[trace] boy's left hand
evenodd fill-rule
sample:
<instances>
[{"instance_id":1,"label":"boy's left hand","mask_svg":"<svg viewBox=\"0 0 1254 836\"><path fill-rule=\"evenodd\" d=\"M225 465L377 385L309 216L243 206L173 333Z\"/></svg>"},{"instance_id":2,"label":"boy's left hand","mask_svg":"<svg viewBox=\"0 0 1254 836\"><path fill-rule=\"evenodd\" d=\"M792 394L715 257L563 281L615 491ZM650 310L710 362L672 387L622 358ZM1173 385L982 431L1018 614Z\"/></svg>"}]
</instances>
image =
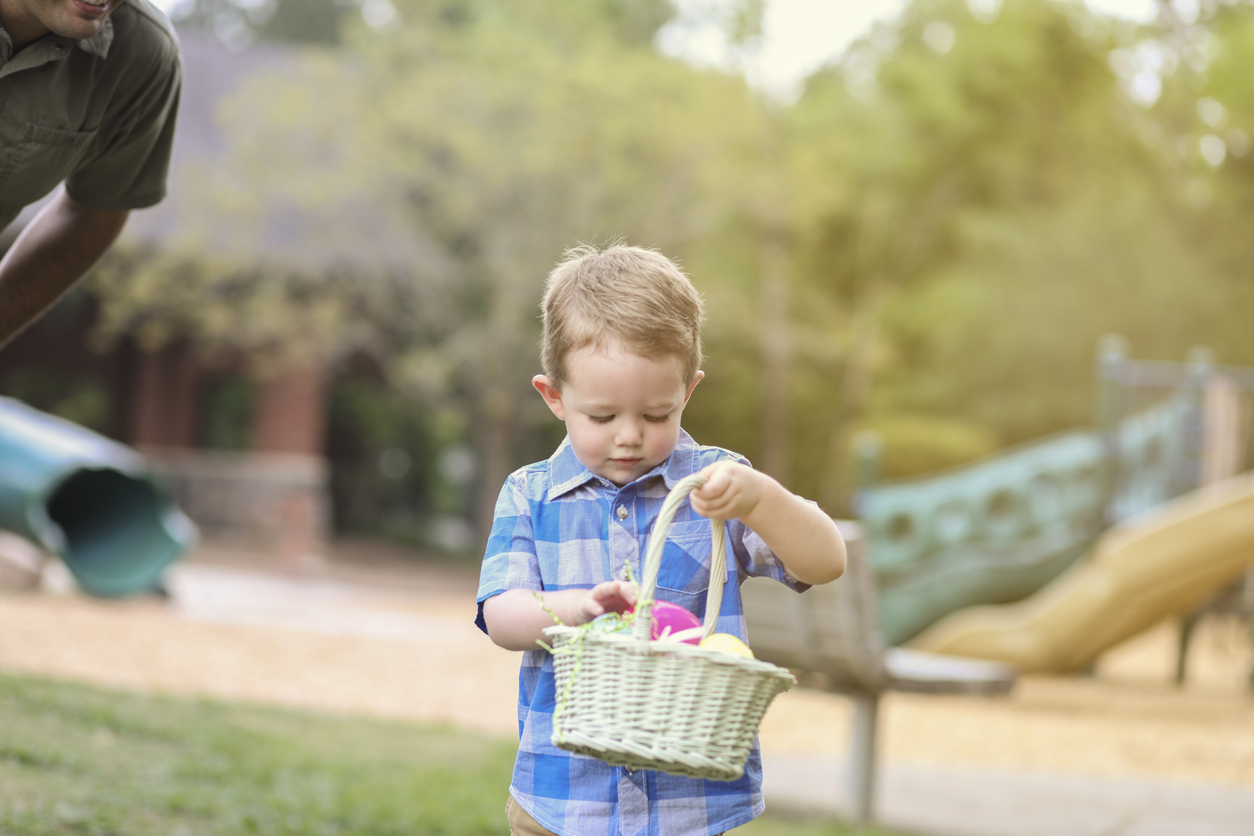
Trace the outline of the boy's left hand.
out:
<instances>
[{"instance_id":1,"label":"boy's left hand","mask_svg":"<svg viewBox=\"0 0 1254 836\"><path fill-rule=\"evenodd\" d=\"M726 520L746 517L759 506L765 492L765 476L745 465L730 461L720 461L703 468L700 472L706 479L706 483L689 494L692 509L701 516Z\"/></svg>"}]
</instances>

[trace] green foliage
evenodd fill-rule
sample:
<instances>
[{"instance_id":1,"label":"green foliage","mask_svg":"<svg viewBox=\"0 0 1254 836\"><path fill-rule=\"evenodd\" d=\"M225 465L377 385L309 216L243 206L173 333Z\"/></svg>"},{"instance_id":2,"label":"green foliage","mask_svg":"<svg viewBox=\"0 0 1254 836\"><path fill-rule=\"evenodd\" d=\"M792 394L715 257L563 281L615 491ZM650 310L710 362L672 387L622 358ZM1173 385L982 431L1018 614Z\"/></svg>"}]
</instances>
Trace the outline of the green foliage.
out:
<instances>
[{"instance_id":1,"label":"green foliage","mask_svg":"<svg viewBox=\"0 0 1254 836\"><path fill-rule=\"evenodd\" d=\"M272 41L307 44L334 45L340 42L345 19L353 5L339 0L202 0L184 0L171 8L171 17L180 28L191 28L207 30L233 45L254 37Z\"/></svg>"},{"instance_id":2,"label":"green foliage","mask_svg":"<svg viewBox=\"0 0 1254 836\"><path fill-rule=\"evenodd\" d=\"M341 378L333 386L329 397L327 454L331 464L331 495L336 526L338 530L391 536L415 545L429 545L420 541L424 510L467 516L467 499L452 494L456 489L442 482L437 469L435 447L443 434L431 412L395 390L363 376Z\"/></svg>"},{"instance_id":3,"label":"green foliage","mask_svg":"<svg viewBox=\"0 0 1254 836\"><path fill-rule=\"evenodd\" d=\"M1244 3L1205 5L1200 47L1207 56L1203 71L1192 78L1175 101L1164 102L1165 107L1175 106L1176 123L1188 128L1179 138L1187 153L1182 167L1193 178L1185 182L1186 195L1199 207L1191 225L1194 247L1208 254L1224 293L1216 306L1222 312L1211 318L1207 344L1215 349L1222 362L1254 365L1254 341L1249 340L1249 312L1254 310L1254 250L1248 230L1254 221L1254 154L1250 145L1254 134L1254 81L1249 68L1250 49L1254 49L1254 4ZM1200 158L1203 143L1210 143L1210 151L1219 153L1217 166Z\"/></svg>"},{"instance_id":4,"label":"green foliage","mask_svg":"<svg viewBox=\"0 0 1254 836\"><path fill-rule=\"evenodd\" d=\"M684 418L694 436L768 462L792 487L840 513L848 496L849 440L861 425L891 424L904 450L885 454L902 473L1091 421L1093 351L1102 333L1122 332L1136 356L1178 360L1192 344L1210 345L1222 363L1254 363L1247 315L1254 307L1250 227L1254 220L1254 94L1247 59L1254 47L1254 4L1200 3L1197 23L1182 23L1171 4L1147 27L1118 22L1066 0L1004 0L993 11L958 0L916 0L811 79L795 105L767 104L735 76L699 70L657 55L650 43L672 10L664 0L395 0L399 22L387 29L347 25L341 49L303 51L292 68L252 80L220 114L232 155L178 196L182 235L159 252L119 253L98 271L104 330L134 334L146 346L188 333L207 350L243 351L264 364L310 359L332 366L358 351L377 357L390 386L456 424L479 456L479 520L483 522L505 472L544 455L559 431L528 385L536 369L537 304L544 275L572 243L626 238L680 259L708 300L706 376ZM728 39L745 59L755 47L761 4L747 0L725 8ZM901 429L902 416L927 416L937 427Z\"/></svg>"},{"instance_id":5,"label":"green foliage","mask_svg":"<svg viewBox=\"0 0 1254 836\"><path fill-rule=\"evenodd\" d=\"M1137 355L1179 360L1191 344L1208 343L1236 362L1248 353L1230 335L1243 327L1233 312L1251 300L1198 244L1200 228L1226 227L1225 238L1238 241L1236 230L1211 213L1203 223L1190 199L1197 181L1159 140L1170 121L1162 107L1149 112L1130 98L1125 79L1112 68L1140 48L1165 49L1154 32L1097 18L1075 3L1007 0L994 16L975 16L963 1L918 0L896 23L881 25L830 72L815 77L789 115L800 284L832 303L812 306L844 335L825 410L811 403L806 411L834 424L826 467L848 471L847 447L854 423L905 414L947 415L1007 444L1091 420L1093 350L1103 332L1122 332ZM1187 75L1185 59L1178 60L1176 76Z\"/></svg>"},{"instance_id":6,"label":"green foliage","mask_svg":"<svg viewBox=\"0 0 1254 836\"><path fill-rule=\"evenodd\" d=\"M878 435L883 446L883 453L879 476L888 479L907 477L951 468L993 453L1001 446L999 439L984 426L960 422L947 417L903 414L890 415L886 414L868 418L858 429L862 431L872 431Z\"/></svg>"},{"instance_id":7,"label":"green foliage","mask_svg":"<svg viewBox=\"0 0 1254 836\"><path fill-rule=\"evenodd\" d=\"M430 405L457 410L481 457L480 518L485 523L501 479L519 463L516 452L553 420L529 386L536 365L537 307L544 277L567 248L581 241L626 240L660 247L698 273L703 254L716 251L719 230L751 205L752 181L726 174L750 166L761 144L762 108L741 79L701 72L655 54L641 32L657 27L660 5L554 0L537 4L471 3L458 5L465 14L402 15L403 24L388 33L359 30L348 52L294 55L300 72L277 72L252 79L221 115L232 149L231 166L204 173L192 195L179 196L183 234L159 253L122 254L100 272L105 330L137 333L150 344L182 329L213 350L241 349L272 363L295 357L332 363L362 349L380 358L393 385ZM734 267L752 276L752 264Z\"/></svg>"},{"instance_id":8,"label":"green foliage","mask_svg":"<svg viewBox=\"0 0 1254 836\"><path fill-rule=\"evenodd\" d=\"M0 395L17 399L35 408L101 433L108 430L109 412L108 393L103 381L96 375L35 366L15 369L0 377Z\"/></svg>"},{"instance_id":9,"label":"green foliage","mask_svg":"<svg viewBox=\"0 0 1254 836\"><path fill-rule=\"evenodd\" d=\"M254 388L248 379L240 375L229 375L216 378L208 383L203 397L201 427L201 443L208 449L241 451L249 449L251 439L251 421L254 398Z\"/></svg>"}]
</instances>

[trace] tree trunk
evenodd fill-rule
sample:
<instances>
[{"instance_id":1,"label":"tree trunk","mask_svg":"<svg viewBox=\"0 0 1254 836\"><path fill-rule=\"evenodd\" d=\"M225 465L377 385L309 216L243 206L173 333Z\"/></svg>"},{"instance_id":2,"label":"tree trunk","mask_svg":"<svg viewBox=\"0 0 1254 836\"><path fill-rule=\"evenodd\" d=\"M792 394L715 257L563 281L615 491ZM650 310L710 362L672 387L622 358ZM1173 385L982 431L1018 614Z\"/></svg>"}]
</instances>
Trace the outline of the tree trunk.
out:
<instances>
[{"instance_id":1,"label":"tree trunk","mask_svg":"<svg viewBox=\"0 0 1254 836\"><path fill-rule=\"evenodd\" d=\"M839 406L829 439L827 459L829 463L821 499L824 508L834 515L848 516L852 514L853 471L852 440L854 428L863 415L873 382L875 355L879 344L880 322L886 295L883 282L873 280L859 299L855 311L853 336L841 381Z\"/></svg>"},{"instance_id":2,"label":"tree trunk","mask_svg":"<svg viewBox=\"0 0 1254 836\"><path fill-rule=\"evenodd\" d=\"M761 291L761 341L763 364L761 387L762 405L762 429L761 456L755 466L787 485L788 386L791 368L791 345L788 327L788 309L789 293L786 262L787 258L782 233L777 229L767 229L763 243L763 277Z\"/></svg>"},{"instance_id":3,"label":"tree trunk","mask_svg":"<svg viewBox=\"0 0 1254 836\"><path fill-rule=\"evenodd\" d=\"M483 416L479 422L476 437L476 448L480 457L473 524L479 546L486 544L491 529L496 501L505 480L515 468L512 453L515 424L514 417L505 409L492 409L496 404L490 403L489 415Z\"/></svg>"},{"instance_id":4,"label":"tree trunk","mask_svg":"<svg viewBox=\"0 0 1254 836\"><path fill-rule=\"evenodd\" d=\"M762 409L762 430L761 453L755 465L784 484L788 484L788 427L789 421L788 394L791 371L791 344L788 319L790 298L788 240L782 166L782 143L779 124L772 118L767 129L765 155L768 165L760 198L761 262L761 346L763 361L761 385Z\"/></svg>"}]
</instances>

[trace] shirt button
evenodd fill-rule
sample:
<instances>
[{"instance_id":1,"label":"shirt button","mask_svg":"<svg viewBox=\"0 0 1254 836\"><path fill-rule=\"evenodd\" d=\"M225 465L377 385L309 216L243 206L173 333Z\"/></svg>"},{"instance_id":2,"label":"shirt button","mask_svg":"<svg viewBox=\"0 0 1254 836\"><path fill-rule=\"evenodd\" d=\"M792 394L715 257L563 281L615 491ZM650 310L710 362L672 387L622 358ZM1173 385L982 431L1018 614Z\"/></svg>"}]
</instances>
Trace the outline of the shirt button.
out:
<instances>
[{"instance_id":1,"label":"shirt button","mask_svg":"<svg viewBox=\"0 0 1254 836\"><path fill-rule=\"evenodd\" d=\"M628 517L629 513L628 509L624 506L620 505L617 509L616 513L619 520L624 520Z\"/></svg>"}]
</instances>

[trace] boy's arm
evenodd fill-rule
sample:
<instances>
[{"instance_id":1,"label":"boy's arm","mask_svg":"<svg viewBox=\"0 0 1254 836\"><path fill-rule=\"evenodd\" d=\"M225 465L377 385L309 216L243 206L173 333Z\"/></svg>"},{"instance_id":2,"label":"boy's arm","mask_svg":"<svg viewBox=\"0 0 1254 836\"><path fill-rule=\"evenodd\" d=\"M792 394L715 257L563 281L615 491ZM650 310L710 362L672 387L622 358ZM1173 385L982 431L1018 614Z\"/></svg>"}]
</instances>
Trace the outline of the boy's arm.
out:
<instances>
[{"instance_id":1,"label":"boy's arm","mask_svg":"<svg viewBox=\"0 0 1254 836\"><path fill-rule=\"evenodd\" d=\"M745 465L730 461L720 461L701 470L708 481L689 495L693 510L705 517L724 519L738 518L767 544L795 580L814 585L830 582L844 573L846 559L845 546L834 521L818 507L788 491L774 479Z\"/></svg>"},{"instance_id":2,"label":"boy's arm","mask_svg":"<svg viewBox=\"0 0 1254 836\"><path fill-rule=\"evenodd\" d=\"M483 613L489 636L497 645L510 650L533 650L537 648L536 642L543 639L543 629L554 626L553 615L557 616L564 625L576 626L587 622L606 612L621 612L634 605L636 598L635 585L624 581L610 581L602 583L591 589L572 589L542 593L544 606L532 590L518 589L508 590L485 600L483 604Z\"/></svg>"}]
</instances>

